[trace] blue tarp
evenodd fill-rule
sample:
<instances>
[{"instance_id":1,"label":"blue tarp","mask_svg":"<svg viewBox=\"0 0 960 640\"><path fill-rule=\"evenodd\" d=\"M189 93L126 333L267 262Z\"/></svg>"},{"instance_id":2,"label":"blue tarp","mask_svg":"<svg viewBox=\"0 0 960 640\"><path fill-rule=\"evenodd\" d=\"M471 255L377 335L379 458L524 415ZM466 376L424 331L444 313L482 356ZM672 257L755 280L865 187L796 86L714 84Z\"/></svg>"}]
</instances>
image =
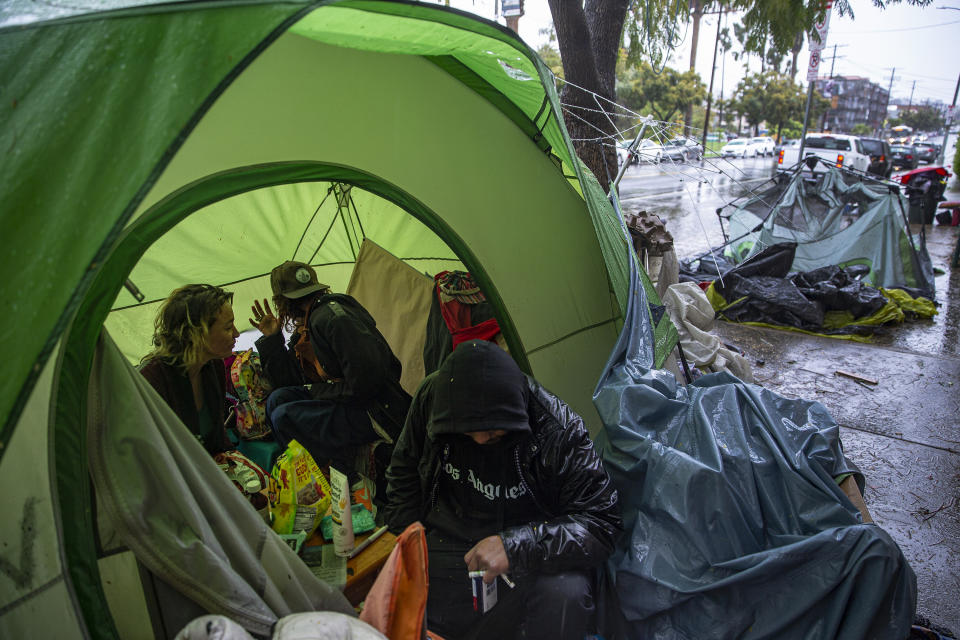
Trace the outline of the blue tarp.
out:
<instances>
[{"instance_id":1,"label":"blue tarp","mask_svg":"<svg viewBox=\"0 0 960 640\"><path fill-rule=\"evenodd\" d=\"M842 453L837 424L820 403L784 397L724 373L709 374L684 387L667 371L652 369L653 341L646 297L633 270L627 321L593 397L604 424L595 441L619 490L626 529L609 564L624 628L616 637L706 640L716 638L888 638L900 640L908 637L916 606L916 577L895 542L878 526L866 523L835 480L852 472L863 490L862 474Z\"/></svg>"}]
</instances>

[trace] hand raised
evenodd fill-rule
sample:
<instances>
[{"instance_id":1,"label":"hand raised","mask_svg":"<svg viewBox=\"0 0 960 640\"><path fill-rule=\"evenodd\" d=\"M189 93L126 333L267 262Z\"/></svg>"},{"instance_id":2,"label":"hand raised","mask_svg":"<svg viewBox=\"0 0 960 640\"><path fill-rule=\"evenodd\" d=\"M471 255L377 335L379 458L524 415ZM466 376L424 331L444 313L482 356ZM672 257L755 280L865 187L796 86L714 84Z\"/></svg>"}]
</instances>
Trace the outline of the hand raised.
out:
<instances>
[{"instance_id":1,"label":"hand raised","mask_svg":"<svg viewBox=\"0 0 960 640\"><path fill-rule=\"evenodd\" d=\"M258 330L265 336L273 335L279 332L281 328L279 320L273 313L267 300L263 299L262 305L258 299L251 308L253 317L248 319L251 325Z\"/></svg>"}]
</instances>

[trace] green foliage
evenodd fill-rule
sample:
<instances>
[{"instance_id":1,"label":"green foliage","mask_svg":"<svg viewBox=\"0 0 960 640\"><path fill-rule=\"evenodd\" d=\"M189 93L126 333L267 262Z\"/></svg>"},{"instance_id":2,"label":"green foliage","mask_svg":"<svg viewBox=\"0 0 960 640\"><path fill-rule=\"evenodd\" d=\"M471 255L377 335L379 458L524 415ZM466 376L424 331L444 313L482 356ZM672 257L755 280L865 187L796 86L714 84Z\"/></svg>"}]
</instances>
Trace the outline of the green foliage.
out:
<instances>
[{"instance_id":1,"label":"green foliage","mask_svg":"<svg viewBox=\"0 0 960 640\"><path fill-rule=\"evenodd\" d=\"M536 52L546 65L549 67L556 77L563 79L564 77L561 58L559 52L549 43L540 46Z\"/></svg>"},{"instance_id":2,"label":"green foliage","mask_svg":"<svg viewBox=\"0 0 960 640\"><path fill-rule=\"evenodd\" d=\"M741 12L739 24L734 25L734 32L743 50L734 54L735 60L746 54L760 55L766 69L779 70L784 61L784 56L794 48L798 49L823 13L824 7L822 0L727 0L722 3L726 8ZM838 15L855 17L849 0L835 0L833 4ZM871 0L874 5L881 8L893 4L899 4L902 0ZM907 4L922 7L931 4L933 0L906 0Z\"/></svg>"},{"instance_id":3,"label":"green foliage","mask_svg":"<svg viewBox=\"0 0 960 640\"><path fill-rule=\"evenodd\" d=\"M622 42L627 54L627 62L631 67L645 60L649 61L656 70L663 68L671 51L678 47L685 38L690 11L688 0L640 0L629 3Z\"/></svg>"},{"instance_id":4,"label":"green foliage","mask_svg":"<svg viewBox=\"0 0 960 640\"><path fill-rule=\"evenodd\" d=\"M780 129L784 123L803 117L803 110L805 106L805 91L790 79L774 71L769 71L764 73L756 73L745 76L738 85L734 100L734 108L743 115L749 124L755 127L765 121L775 129Z\"/></svg>"},{"instance_id":5,"label":"green foliage","mask_svg":"<svg viewBox=\"0 0 960 640\"><path fill-rule=\"evenodd\" d=\"M866 124L862 123L858 123L853 126L851 133L858 136L868 136L873 133L873 128Z\"/></svg>"},{"instance_id":6,"label":"green foliage","mask_svg":"<svg viewBox=\"0 0 960 640\"><path fill-rule=\"evenodd\" d=\"M902 119L904 124L911 127L916 131L933 131L941 129L944 125L944 119L937 110L929 106L920 106L915 110L904 113Z\"/></svg>"},{"instance_id":7,"label":"green foliage","mask_svg":"<svg viewBox=\"0 0 960 640\"><path fill-rule=\"evenodd\" d=\"M956 145L955 152L953 160L953 170L955 178L955 183L960 183L960 140ZM949 135L949 130L944 137L944 143L945 145Z\"/></svg>"},{"instance_id":8,"label":"green foliage","mask_svg":"<svg viewBox=\"0 0 960 640\"><path fill-rule=\"evenodd\" d=\"M698 105L706 99L706 86L695 71L679 72L669 67L664 67L659 73L646 61L634 67L622 66L618 74L616 94L618 103L637 113L645 115L650 112L658 121L671 122L677 114L682 114L688 105ZM621 121L621 129L629 128L634 123Z\"/></svg>"},{"instance_id":9,"label":"green foliage","mask_svg":"<svg viewBox=\"0 0 960 640\"><path fill-rule=\"evenodd\" d=\"M780 69L787 53L801 45L805 36L823 15L824 7L822 0L701 0L704 11L716 11L721 8L739 13L739 22L734 28L744 54L759 54L770 68ZM675 50L689 36L687 32L691 0L636 0L630 3L627 13L622 42L632 66L643 60L649 61L656 70L663 67L671 51ZM855 17L850 0L834 0L834 6L838 15ZM873 4L881 8L904 0L872 0ZM906 4L921 7L931 4L932 0L905 0ZM725 35L724 50L729 50L729 35Z\"/></svg>"},{"instance_id":10,"label":"green foliage","mask_svg":"<svg viewBox=\"0 0 960 640\"><path fill-rule=\"evenodd\" d=\"M798 139L801 137L803 129L803 125L802 121L792 120L783 125L781 129L781 139Z\"/></svg>"},{"instance_id":11,"label":"green foliage","mask_svg":"<svg viewBox=\"0 0 960 640\"><path fill-rule=\"evenodd\" d=\"M773 133L779 131L781 136L792 137L800 137L806 104L806 90L789 78L773 71L762 73L754 73L746 76L740 81L734 96L725 106L725 120L732 121L738 116L742 115L750 126L756 128L765 121ZM830 102L815 91L811 100L810 123L816 123L824 112L829 108Z\"/></svg>"}]
</instances>

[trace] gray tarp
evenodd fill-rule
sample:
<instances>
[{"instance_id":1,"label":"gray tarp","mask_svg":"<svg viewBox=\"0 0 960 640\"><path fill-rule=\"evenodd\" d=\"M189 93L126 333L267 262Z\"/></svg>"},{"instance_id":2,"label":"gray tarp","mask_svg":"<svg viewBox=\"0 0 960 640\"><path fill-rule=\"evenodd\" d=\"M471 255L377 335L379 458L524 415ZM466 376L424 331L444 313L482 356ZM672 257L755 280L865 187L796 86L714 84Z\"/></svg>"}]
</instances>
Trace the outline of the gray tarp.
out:
<instances>
[{"instance_id":1,"label":"gray tarp","mask_svg":"<svg viewBox=\"0 0 960 640\"><path fill-rule=\"evenodd\" d=\"M731 214L729 225L730 238L738 239L731 248L743 259L775 244L786 242L798 243L792 271L809 271L823 266L865 264L872 270L863 280L877 288L908 287L922 291L926 297L933 299L934 285L932 266L925 245L912 238L904 215L908 204L898 190L891 191L886 185L847 177L837 169L831 167L815 184L804 181L798 170L784 188L751 199ZM779 199L770 201L771 194L779 195Z\"/></svg>"},{"instance_id":2,"label":"gray tarp","mask_svg":"<svg viewBox=\"0 0 960 640\"><path fill-rule=\"evenodd\" d=\"M605 425L596 439L607 469L618 485L626 530L610 563L627 637L705 640L716 638L888 638L900 640L908 636L916 605L916 578L895 542L879 526L862 523L860 513L839 488L836 477L854 472L862 492L864 481L855 466L842 455L837 424L820 403L786 398L722 372L705 376L687 386L680 386L671 373L652 369L652 340L644 291L633 284L625 327L595 392L594 401Z\"/></svg>"},{"instance_id":3,"label":"gray tarp","mask_svg":"<svg viewBox=\"0 0 960 640\"><path fill-rule=\"evenodd\" d=\"M145 379L128 363L104 330L99 341L90 379L88 399L88 455L101 518L109 520L118 537L152 573L210 613L224 614L257 635L269 635L276 620L293 612L321 610L357 615L341 593L316 578L292 550L274 533Z\"/></svg>"}]
</instances>

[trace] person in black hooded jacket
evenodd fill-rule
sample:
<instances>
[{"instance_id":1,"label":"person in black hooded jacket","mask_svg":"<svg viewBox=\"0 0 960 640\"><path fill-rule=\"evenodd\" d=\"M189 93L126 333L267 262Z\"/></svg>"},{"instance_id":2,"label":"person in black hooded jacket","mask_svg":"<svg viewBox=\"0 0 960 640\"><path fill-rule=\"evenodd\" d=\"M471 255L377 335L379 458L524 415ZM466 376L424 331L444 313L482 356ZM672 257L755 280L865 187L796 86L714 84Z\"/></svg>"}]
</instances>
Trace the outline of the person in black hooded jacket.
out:
<instances>
[{"instance_id":1,"label":"person in black hooded jacket","mask_svg":"<svg viewBox=\"0 0 960 640\"><path fill-rule=\"evenodd\" d=\"M255 342L265 374L274 389L267 401L266 411L277 440L283 447L294 438L309 451L319 465L330 464L351 475L356 448L384 438L391 444L399 435L411 398L400 385L401 365L368 311L350 295L332 293L327 285L319 283L314 269L306 263L287 260L270 273L276 317L266 301L254 303L250 323L264 335ZM292 331L286 346L281 329L284 325ZM371 416L384 432L378 433L371 422ZM379 457L388 459L391 451L388 444L386 454Z\"/></svg>"},{"instance_id":2,"label":"person in black hooded jacket","mask_svg":"<svg viewBox=\"0 0 960 640\"><path fill-rule=\"evenodd\" d=\"M468 637L583 639L592 625L594 576L614 548L615 537L622 527L616 491L579 416L522 371L506 352L491 342L476 340L460 344L418 388L387 472L386 522L395 533L418 520L426 526L429 574L428 627L449 640ZM474 611L469 571L482 571L485 584L504 576L495 606L485 614Z\"/></svg>"}]
</instances>

